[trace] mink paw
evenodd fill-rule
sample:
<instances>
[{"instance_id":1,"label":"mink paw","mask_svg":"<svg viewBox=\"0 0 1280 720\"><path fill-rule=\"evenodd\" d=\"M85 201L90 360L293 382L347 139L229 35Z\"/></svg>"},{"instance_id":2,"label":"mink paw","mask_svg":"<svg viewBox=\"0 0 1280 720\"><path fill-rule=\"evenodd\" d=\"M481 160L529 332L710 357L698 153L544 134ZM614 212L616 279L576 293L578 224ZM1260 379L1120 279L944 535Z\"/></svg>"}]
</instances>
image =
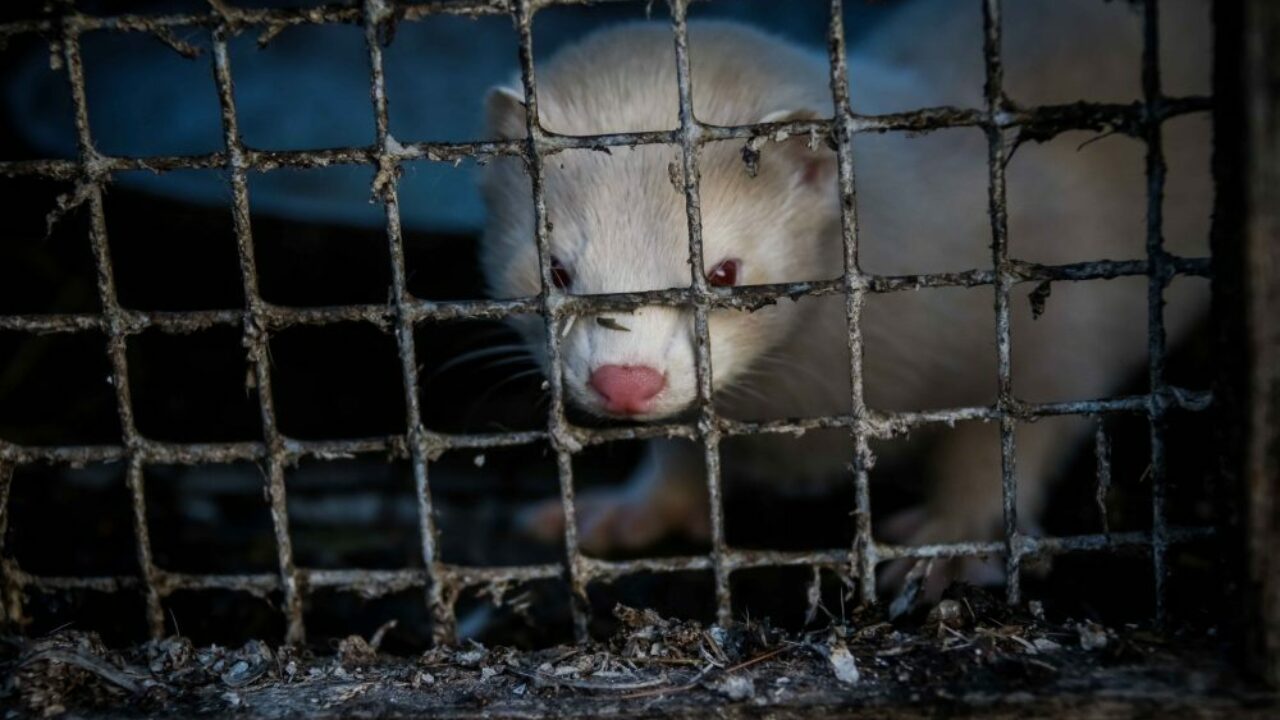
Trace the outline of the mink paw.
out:
<instances>
[{"instance_id":1,"label":"mink paw","mask_svg":"<svg viewBox=\"0 0 1280 720\"><path fill-rule=\"evenodd\" d=\"M916 560L907 558L891 561L885 565L877 584L881 593L912 605L917 601L935 605L951 582L960 582L980 586L1000 585L1006 579L1003 554L984 557L972 556ZM897 513L885 522L879 534L887 541L904 546L919 546L952 543L993 537L988 529L962 519L939 516L922 506Z\"/></svg>"},{"instance_id":2,"label":"mink paw","mask_svg":"<svg viewBox=\"0 0 1280 720\"><path fill-rule=\"evenodd\" d=\"M614 551L630 551L641 549L671 534L683 534L694 539L706 539L711 535L706 502L691 494L642 492L629 487L587 491L576 497L575 508L579 544L583 551L593 555L600 555ZM521 511L517 519L517 526L528 535L543 542L554 543L564 535L564 514L561 499L553 498L533 504Z\"/></svg>"}]
</instances>

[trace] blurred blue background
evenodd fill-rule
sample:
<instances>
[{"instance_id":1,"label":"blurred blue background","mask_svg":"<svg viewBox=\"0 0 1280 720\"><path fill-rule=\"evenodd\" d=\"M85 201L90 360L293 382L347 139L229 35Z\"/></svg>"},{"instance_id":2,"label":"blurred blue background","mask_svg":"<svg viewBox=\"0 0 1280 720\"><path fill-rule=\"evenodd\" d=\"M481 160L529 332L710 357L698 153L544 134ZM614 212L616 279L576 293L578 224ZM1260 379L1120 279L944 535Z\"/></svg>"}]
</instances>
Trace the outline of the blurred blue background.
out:
<instances>
[{"instance_id":1,"label":"blurred blue background","mask_svg":"<svg viewBox=\"0 0 1280 720\"><path fill-rule=\"evenodd\" d=\"M245 143L253 149L292 150L371 145L374 135L367 54L361 26L320 25L288 28L260 49L257 27L234 37L230 46L240 124ZM149 34L94 31L82 36L92 134L103 154L131 156L198 154L222 150L222 135L207 28L178 28L178 38L204 51L197 59L186 59ZM484 93L493 85L510 82L517 69L516 34L509 17L439 16L400 24L385 57L392 135L402 142L478 140L484 137L482 111ZM357 226L380 225L382 213L359 202L369 197L370 167L336 166L321 170L270 172L251 177L253 212L282 218ZM9 125L35 157L74 157L76 150L70 97L64 73L51 69L47 44L36 40L23 47L2 88ZM421 162L408 164L402 192L402 217L407 229L467 234L479 228L482 210L470 161L459 166ZM689 17L727 17L749 22L825 53L827 2L720 0L694 4ZM549 8L536 15L534 41L537 61L594 28L628 20L668 20L665 2L637 2L588 7ZM226 206L229 192L220 170L163 174L125 173L113 179L120 186L195 204ZM878 22L905 2L846 2L850 46L856 49ZM104 1L78 4L89 12L203 12L208 7L198 0L120 3ZM298 0L242 0L241 5L284 7L317 4Z\"/></svg>"}]
</instances>

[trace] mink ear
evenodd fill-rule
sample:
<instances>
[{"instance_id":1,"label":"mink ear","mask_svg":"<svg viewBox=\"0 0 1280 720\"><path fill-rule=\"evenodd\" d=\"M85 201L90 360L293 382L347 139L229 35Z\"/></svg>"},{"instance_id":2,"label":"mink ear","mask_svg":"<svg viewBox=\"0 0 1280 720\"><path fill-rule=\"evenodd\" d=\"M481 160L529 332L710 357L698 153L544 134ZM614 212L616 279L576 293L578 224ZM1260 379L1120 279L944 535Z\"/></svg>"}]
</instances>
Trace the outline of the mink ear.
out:
<instances>
[{"instance_id":1,"label":"mink ear","mask_svg":"<svg viewBox=\"0 0 1280 720\"><path fill-rule=\"evenodd\" d=\"M836 156L828 147L823 137L819 136L815 148L810 147L811 138L809 134L799 134L790 137L778 144L786 161L791 164L803 185L814 187L825 186L831 182L836 173ZM813 120L823 118L822 114L812 110L801 109L776 111L767 114L758 122L763 123L788 122L803 120Z\"/></svg>"},{"instance_id":2,"label":"mink ear","mask_svg":"<svg viewBox=\"0 0 1280 720\"><path fill-rule=\"evenodd\" d=\"M521 93L509 87L497 86L490 89L486 98L486 123L490 136L497 139L522 139L527 137L526 118L526 107Z\"/></svg>"}]
</instances>

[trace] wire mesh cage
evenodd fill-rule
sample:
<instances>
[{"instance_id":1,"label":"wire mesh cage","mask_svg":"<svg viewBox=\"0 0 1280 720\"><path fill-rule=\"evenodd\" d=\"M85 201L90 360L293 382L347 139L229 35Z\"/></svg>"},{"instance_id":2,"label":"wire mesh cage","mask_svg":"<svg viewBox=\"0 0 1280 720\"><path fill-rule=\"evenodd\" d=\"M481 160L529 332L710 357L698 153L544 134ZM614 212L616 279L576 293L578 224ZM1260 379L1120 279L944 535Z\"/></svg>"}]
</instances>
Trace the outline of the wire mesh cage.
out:
<instances>
[{"instance_id":1,"label":"wire mesh cage","mask_svg":"<svg viewBox=\"0 0 1280 720\"><path fill-rule=\"evenodd\" d=\"M147 634L157 641L170 634L165 603L185 593L236 591L279 598L283 637L263 639L299 646L308 636L304 605L314 595L336 590L370 596L420 592L434 645L458 642L458 603L468 594L551 580L567 594L574 639L586 643L593 611L588 586L631 577L701 572L712 577L715 621L723 628L734 624L733 578L760 568L800 568L820 583L822 571L844 579L862 605L877 605L876 568L890 561L996 556L1004 560L1006 603L1025 607L1024 564L1049 555L1138 551L1150 559L1152 620L1158 625L1167 617L1169 557L1182 544L1221 540L1223 526L1172 522L1168 508L1168 426L1171 413L1213 410L1213 393L1169 382L1164 311L1166 288L1176 276L1212 278L1210 258L1177 256L1165 249L1162 204L1167 174L1162 127L1171 119L1215 110L1212 97L1166 95L1160 73L1159 3L1142 2L1141 99L1128 104L1084 102L1034 107L1016 106L1005 93L1001 0L971 3L982 18L984 82L982 107L932 107L875 116L853 112L842 1L831 0L826 34L832 113L830 118L734 126L711 125L694 116L686 0L669 3L680 125L674 130L575 136L550 132L539 121L532 29L538 11L578 0L490 0L420 3L367 0L359 4L264 10L211 0L207 10L171 15L95 15L58 2L37 18L0 24L0 40L34 36L48 43L73 100L76 158L0 160L0 175L70 183L50 218L51 226L72 211L85 211L101 312L0 315L0 330L24 334L90 334L103 336L120 437L108 443L40 445L0 440L0 544L6 539L16 473L33 465L123 467L136 554L135 570L56 577L21 567L11 551L0 545L4 618L19 627L30 610L32 593L77 590L142 595ZM790 135L824 139L837 157L843 262L838 279L730 288L711 287L704 275L699 154L707 144L733 140L754 148L769 138ZM666 290L579 296L558 288L553 273L543 166L561 152L665 144L680 152L674 173L687 212L689 285ZM974 128L985 136L990 265L964 271L906 275L867 273L860 264L854 138L864 133L925 132L952 128ZM400 187L404 168L417 161L452 162L498 157L518 158L531 180L541 292L532 297L494 300L428 300L412 293L401 218ZM265 300L250 204L251 176L332 165L366 166L372 171L371 192L382 209L390 287L387 302L300 307ZM1145 145L1146 209L1145 258L1045 265L1018 259L1010 251L1006 170L1017 146L1074 130L1127 135ZM218 170L226 179L244 305L211 310L142 311L122 303L104 194L114 174L141 171L163 174L187 170ZM384 56L399 26L439 15L509 16L516 32L527 138L470 142L414 142L392 136ZM319 24L355 25L363 30L374 133L364 145L318 150L250 148L240 127L229 43L237 35L261 31L263 43L290 27ZM1146 279L1146 391L1138 394L1061 402L1027 402L1014 395L1011 320L1014 287L1126 277ZM834 416L744 421L721 416L713 403L709 314L822 296L844 297L851 413ZM989 288L994 306L997 398L992 405L891 412L870 408L864 396L862 313L870 296L935 288ZM209 35L223 147L201 155L132 156L102 153L91 130L81 37L101 32L150 34L185 56L200 54L185 38L195 31ZM575 520L575 457L589 447L657 437L699 443L710 502L711 547L705 554L606 560L583 553ZM1000 540L911 546L886 542L873 532L870 486L873 440L962 421L985 421L998 426L1004 527ZM720 445L739 436L801 434L835 428L850 434L857 452L851 459L853 544L825 550L785 551L734 547L726 540ZM686 309L694 321L697 415L691 419L601 428L572 422L566 414L561 338L571 318L654 305ZM537 445L551 447L565 523L563 557L536 564L481 566L445 561L433 471L444 454ZM433 400L423 390L420 327L460 320L503 319L520 315L540 317L545 326L549 407L542 429L483 433L434 431L424 419ZM1111 479L1112 417L1139 418L1148 437L1149 529L1054 536L1028 535L1018 521L1017 424L1058 416L1093 418L1096 494L1104 499ZM373 437L301 440L282 431L275 400L283 371L271 361L272 338L293 328L344 323L373 327L394 341L404 431ZM300 563L285 475L301 463L326 464L355 456L402 464L412 476L419 560L413 567L320 569ZM185 334L217 329L239 333L262 435L257 440L176 442L149 438L136 420L131 351L143 333ZM274 549L270 572L181 572L158 563L147 479L156 468L253 463L261 469Z\"/></svg>"}]
</instances>

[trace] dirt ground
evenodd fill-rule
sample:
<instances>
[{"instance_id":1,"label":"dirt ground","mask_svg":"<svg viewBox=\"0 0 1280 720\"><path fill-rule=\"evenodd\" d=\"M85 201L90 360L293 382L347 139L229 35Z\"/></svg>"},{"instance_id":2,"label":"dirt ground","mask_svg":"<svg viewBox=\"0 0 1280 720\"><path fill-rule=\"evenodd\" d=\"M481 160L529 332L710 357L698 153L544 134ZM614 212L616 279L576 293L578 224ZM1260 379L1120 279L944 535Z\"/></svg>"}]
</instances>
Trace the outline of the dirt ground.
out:
<instances>
[{"instance_id":1,"label":"dirt ground","mask_svg":"<svg viewBox=\"0 0 1280 720\"><path fill-rule=\"evenodd\" d=\"M679 717L711 714L724 717L913 717L959 714L1109 717L1184 712L1205 716L1276 717L1278 698L1243 683L1230 670L1223 643L1213 637L1048 618L1034 602L1026 612L1011 610L983 591L962 587L932 609L890 621L878 609L856 613L814 632L786 633L752 621L724 629L667 619L652 611L615 607L620 630L609 640L528 652L469 643L454 648L434 648L412 658L379 653L383 632L344 639L329 656L252 641L239 648L197 647L181 636L109 651L93 633L65 630L37 639L9 637L3 642L1 705L7 717L131 717L236 715L267 718L306 717Z\"/></svg>"}]
</instances>

